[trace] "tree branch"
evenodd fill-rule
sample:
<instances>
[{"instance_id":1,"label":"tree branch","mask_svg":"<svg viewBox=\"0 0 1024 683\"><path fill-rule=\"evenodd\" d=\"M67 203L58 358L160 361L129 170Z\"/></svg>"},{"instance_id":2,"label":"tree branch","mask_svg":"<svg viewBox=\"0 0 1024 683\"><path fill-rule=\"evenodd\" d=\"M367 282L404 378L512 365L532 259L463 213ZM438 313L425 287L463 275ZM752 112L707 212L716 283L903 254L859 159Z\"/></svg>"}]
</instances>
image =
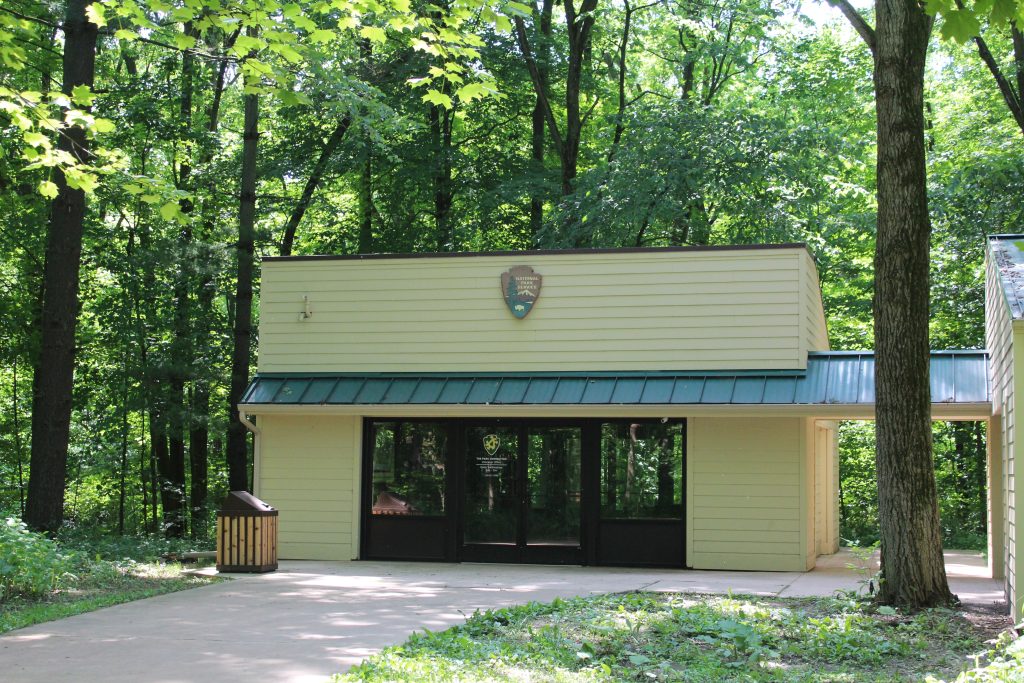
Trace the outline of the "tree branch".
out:
<instances>
[{"instance_id":1,"label":"tree branch","mask_svg":"<svg viewBox=\"0 0 1024 683\"><path fill-rule=\"evenodd\" d=\"M978 50L978 54L993 76L999 90L1006 104L1022 133L1024 135L1024 115L1018 93L1014 93L1012 86L1003 73L989 49L985 40L980 35L973 38Z\"/></svg>"},{"instance_id":2,"label":"tree branch","mask_svg":"<svg viewBox=\"0 0 1024 683\"><path fill-rule=\"evenodd\" d=\"M514 18L517 41L526 62L537 97L543 107L545 116L556 151L560 157L563 156L564 144L548 98L547 87L537 65L532 53L523 20L518 16Z\"/></svg>"},{"instance_id":3,"label":"tree branch","mask_svg":"<svg viewBox=\"0 0 1024 683\"><path fill-rule=\"evenodd\" d=\"M849 0L825 0L831 5L837 8L841 11L865 42L873 55L876 51L876 36L875 31L866 21L854 7L850 4Z\"/></svg>"}]
</instances>

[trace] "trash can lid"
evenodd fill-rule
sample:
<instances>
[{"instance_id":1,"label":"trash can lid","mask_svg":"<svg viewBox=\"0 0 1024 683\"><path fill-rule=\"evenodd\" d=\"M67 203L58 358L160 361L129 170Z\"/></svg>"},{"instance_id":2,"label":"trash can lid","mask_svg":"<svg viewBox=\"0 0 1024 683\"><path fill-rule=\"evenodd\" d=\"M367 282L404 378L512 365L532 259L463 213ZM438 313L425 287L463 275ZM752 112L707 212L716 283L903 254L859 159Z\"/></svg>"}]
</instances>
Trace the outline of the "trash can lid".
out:
<instances>
[{"instance_id":1,"label":"trash can lid","mask_svg":"<svg viewBox=\"0 0 1024 683\"><path fill-rule=\"evenodd\" d=\"M243 512L254 511L260 511L265 512L274 511L273 507L245 491L230 491L221 508L223 511Z\"/></svg>"}]
</instances>

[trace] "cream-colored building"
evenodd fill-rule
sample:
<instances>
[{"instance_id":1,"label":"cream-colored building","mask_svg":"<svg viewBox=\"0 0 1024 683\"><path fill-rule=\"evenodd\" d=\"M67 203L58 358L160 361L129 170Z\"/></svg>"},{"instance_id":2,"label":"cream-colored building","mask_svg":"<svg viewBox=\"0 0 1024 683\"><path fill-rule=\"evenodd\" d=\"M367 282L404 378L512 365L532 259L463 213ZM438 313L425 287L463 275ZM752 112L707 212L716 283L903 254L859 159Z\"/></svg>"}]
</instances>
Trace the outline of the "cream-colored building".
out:
<instances>
[{"instance_id":1,"label":"cream-colored building","mask_svg":"<svg viewBox=\"0 0 1024 683\"><path fill-rule=\"evenodd\" d=\"M836 419L873 417L873 354L830 351L816 268L804 245L429 255L265 258L260 307L258 374L239 407L256 434L254 493L280 510L279 555L286 559L414 559L568 563L750 570L806 570L838 547ZM934 413L937 419L987 419L991 414L984 351L935 353L932 362Z\"/></svg>"}]
</instances>

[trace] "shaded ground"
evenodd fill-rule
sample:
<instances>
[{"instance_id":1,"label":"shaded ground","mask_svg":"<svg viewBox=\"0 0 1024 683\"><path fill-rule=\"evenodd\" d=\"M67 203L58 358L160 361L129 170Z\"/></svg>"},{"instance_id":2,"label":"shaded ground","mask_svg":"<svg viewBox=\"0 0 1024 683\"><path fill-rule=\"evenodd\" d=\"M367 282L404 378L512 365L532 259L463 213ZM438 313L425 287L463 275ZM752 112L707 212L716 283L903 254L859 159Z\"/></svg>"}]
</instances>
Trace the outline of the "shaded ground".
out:
<instances>
[{"instance_id":1,"label":"shaded ground","mask_svg":"<svg viewBox=\"0 0 1024 683\"><path fill-rule=\"evenodd\" d=\"M0 637L0 666L5 682L52 680L101 681L204 682L251 680L270 681L319 681L356 663L385 646L403 642L417 629L441 630L463 622L473 612L529 602L615 592L732 593L776 597L830 595L837 589L858 589L864 575L845 567L855 558L842 554L821 560L819 568L811 572L727 572L507 565L359 562L282 562L280 570L271 574L242 576L219 584L127 604L21 630ZM951 553L947 556L952 588L967 604L990 608L1003 602L1000 583L984 577L984 562L977 554Z\"/></svg>"}]
</instances>

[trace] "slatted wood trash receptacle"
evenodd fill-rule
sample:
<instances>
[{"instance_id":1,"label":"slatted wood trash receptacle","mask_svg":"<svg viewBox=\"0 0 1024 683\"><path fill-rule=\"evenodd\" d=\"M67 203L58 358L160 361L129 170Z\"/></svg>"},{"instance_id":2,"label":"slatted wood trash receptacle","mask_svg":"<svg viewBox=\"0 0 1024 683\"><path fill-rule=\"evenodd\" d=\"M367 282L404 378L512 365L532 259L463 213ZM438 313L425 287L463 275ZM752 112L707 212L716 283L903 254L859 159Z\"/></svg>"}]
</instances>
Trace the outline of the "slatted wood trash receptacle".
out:
<instances>
[{"instance_id":1,"label":"slatted wood trash receptacle","mask_svg":"<svg viewBox=\"0 0 1024 683\"><path fill-rule=\"evenodd\" d=\"M216 569L221 572L271 572L278 568L277 554L278 510L245 491L232 491L228 495L221 509L217 512L216 527L217 540L216 559Z\"/></svg>"}]
</instances>

